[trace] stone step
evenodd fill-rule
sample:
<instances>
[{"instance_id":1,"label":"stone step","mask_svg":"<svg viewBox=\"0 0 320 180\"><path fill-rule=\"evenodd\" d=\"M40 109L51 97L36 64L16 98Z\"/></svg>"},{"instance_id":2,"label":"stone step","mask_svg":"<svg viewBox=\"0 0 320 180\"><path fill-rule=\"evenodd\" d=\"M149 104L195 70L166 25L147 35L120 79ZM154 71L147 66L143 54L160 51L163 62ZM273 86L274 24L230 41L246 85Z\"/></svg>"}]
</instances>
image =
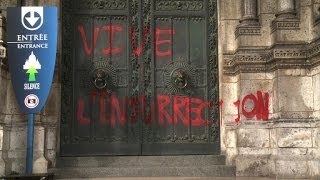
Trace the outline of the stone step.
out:
<instances>
[{"instance_id":1,"label":"stone step","mask_svg":"<svg viewBox=\"0 0 320 180\"><path fill-rule=\"evenodd\" d=\"M115 177L170 177L174 176L191 177L209 177L226 176L230 177L231 176L235 176L235 170L236 170L234 166L218 165L212 165L210 166L184 167L94 167L96 168L90 167L74 167L51 169L51 170L55 175L55 179L72 178L94 178Z\"/></svg>"},{"instance_id":2,"label":"stone step","mask_svg":"<svg viewBox=\"0 0 320 180\"><path fill-rule=\"evenodd\" d=\"M101 157L64 157L60 158L57 162L57 168L76 167L108 167L108 168L127 167L177 167L207 166L214 165L225 165L225 160L226 160L225 156L221 155L186 155L182 156L121 156L105 157L107 156Z\"/></svg>"}]
</instances>

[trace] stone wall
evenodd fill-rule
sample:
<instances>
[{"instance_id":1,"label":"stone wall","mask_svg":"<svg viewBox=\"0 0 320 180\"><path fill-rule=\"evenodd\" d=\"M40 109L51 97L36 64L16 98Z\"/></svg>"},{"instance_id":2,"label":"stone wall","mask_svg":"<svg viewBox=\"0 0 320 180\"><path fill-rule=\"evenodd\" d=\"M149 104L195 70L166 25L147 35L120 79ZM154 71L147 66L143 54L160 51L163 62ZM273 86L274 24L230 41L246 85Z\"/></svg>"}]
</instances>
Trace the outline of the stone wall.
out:
<instances>
[{"instance_id":1,"label":"stone wall","mask_svg":"<svg viewBox=\"0 0 320 180\"><path fill-rule=\"evenodd\" d=\"M220 44L221 76L220 96L223 101L222 114L223 125L222 130L222 149L227 156L228 163L237 166L237 176L269 176L291 178L320 177L319 118L319 62L320 58L319 49L319 1L303 0L305 1L293 0L228 0L220 3Z\"/></svg>"}]
</instances>

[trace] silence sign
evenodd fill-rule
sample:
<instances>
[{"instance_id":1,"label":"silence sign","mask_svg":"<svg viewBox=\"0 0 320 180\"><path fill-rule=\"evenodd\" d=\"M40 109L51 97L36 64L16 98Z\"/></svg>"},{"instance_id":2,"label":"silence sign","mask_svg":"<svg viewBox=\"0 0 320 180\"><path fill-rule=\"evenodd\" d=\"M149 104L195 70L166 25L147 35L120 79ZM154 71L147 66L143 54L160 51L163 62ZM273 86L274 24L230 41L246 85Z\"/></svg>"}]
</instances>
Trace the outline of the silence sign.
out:
<instances>
[{"instance_id":1,"label":"silence sign","mask_svg":"<svg viewBox=\"0 0 320 180\"><path fill-rule=\"evenodd\" d=\"M29 6L27 7L9 7L7 13L7 36L9 69L13 86L17 101L22 111L26 113L37 113L42 109L46 102L52 82L56 58L58 21L57 18L57 7L35 7Z\"/></svg>"}]
</instances>

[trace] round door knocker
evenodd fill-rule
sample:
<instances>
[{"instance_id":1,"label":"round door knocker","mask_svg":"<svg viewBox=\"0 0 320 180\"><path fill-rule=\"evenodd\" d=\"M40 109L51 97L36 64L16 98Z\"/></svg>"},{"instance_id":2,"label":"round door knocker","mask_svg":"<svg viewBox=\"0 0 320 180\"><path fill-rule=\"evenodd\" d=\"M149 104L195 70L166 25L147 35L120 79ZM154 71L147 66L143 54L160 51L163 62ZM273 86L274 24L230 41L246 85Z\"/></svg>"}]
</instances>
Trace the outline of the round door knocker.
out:
<instances>
[{"instance_id":1,"label":"round door knocker","mask_svg":"<svg viewBox=\"0 0 320 180\"><path fill-rule=\"evenodd\" d=\"M167 64L164 69L163 73L165 85L165 92L174 95L188 95L188 96L194 93L194 88L193 88L196 84L196 80L197 76L196 75L195 68L184 60L185 59L179 58Z\"/></svg>"},{"instance_id":2,"label":"round door knocker","mask_svg":"<svg viewBox=\"0 0 320 180\"><path fill-rule=\"evenodd\" d=\"M188 84L188 77L187 73L185 73L183 69L176 69L172 71L170 76L171 76L172 81L174 85L175 86L180 89L185 89Z\"/></svg>"},{"instance_id":3,"label":"round door knocker","mask_svg":"<svg viewBox=\"0 0 320 180\"><path fill-rule=\"evenodd\" d=\"M94 86L98 89L104 89L107 87L108 81L107 83L108 75L105 71L104 71L100 69L99 69L94 73L93 82Z\"/></svg>"}]
</instances>

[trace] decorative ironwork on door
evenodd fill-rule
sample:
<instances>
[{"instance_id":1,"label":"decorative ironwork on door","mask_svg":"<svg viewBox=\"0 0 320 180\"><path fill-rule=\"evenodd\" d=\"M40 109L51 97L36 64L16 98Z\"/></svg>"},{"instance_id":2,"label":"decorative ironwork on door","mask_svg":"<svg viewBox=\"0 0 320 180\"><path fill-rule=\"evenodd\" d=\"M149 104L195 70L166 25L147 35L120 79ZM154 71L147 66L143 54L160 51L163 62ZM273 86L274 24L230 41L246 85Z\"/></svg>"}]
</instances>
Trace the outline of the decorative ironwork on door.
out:
<instances>
[{"instance_id":1,"label":"decorative ironwork on door","mask_svg":"<svg viewBox=\"0 0 320 180\"><path fill-rule=\"evenodd\" d=\"M137 155L160 154L220 154L219 134L218 80L216 2L215 0L107 0L62 0L62 75L61 79L62 87L61 128L61 155L66 156L91 155Z\"/></svg>"}]
</instances>

